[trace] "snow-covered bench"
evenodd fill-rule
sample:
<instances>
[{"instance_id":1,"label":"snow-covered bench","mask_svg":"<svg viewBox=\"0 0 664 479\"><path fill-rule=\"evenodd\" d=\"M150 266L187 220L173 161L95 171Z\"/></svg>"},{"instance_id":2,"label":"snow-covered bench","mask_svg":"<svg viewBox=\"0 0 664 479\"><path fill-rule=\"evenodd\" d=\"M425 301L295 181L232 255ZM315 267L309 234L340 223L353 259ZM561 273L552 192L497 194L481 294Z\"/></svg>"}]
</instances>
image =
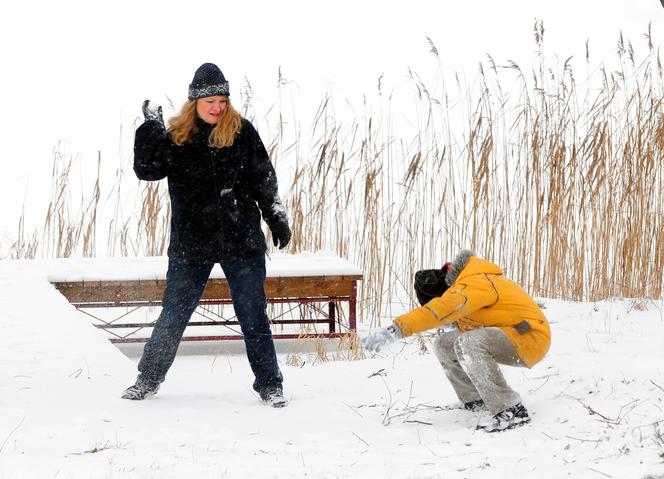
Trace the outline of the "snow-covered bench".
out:
<instances>
[{"instance_id":1,"label":"snow-covered bench","mask_svg":"<svg viewBox=\"0 0 664 479\"><path fill-rule=\"evenodd\" d=\"M153 307L160 306L164 288L168 260L164 257L130 258L57 259L50 265L49 280L74 306L92 318L95 326L108 332L113 343L136 343L145 342L156 317ZM305 337L338 337L356 329L357 281L363 280L361 270L348 261L331 254L306 253L297 255L274 254L267 258L265 288L270 308L269 314L275 338L290 339ZM183 340L194 341L242 338L230 305L231 301L227 282L219 265L215 265L203 294L200 304L186 331ZM206 335L192 335L190 329L195 326L206 326ZM124 308L120 316L115 309L112 317L103 317L100 311L112 311L108 308ZM326 332L315 329L318 324L326 326ZM147 306L152 313L136 313L140 309L144 312ZM143 314L137 321L136 314Z\"/></svg>"}]
</instances>

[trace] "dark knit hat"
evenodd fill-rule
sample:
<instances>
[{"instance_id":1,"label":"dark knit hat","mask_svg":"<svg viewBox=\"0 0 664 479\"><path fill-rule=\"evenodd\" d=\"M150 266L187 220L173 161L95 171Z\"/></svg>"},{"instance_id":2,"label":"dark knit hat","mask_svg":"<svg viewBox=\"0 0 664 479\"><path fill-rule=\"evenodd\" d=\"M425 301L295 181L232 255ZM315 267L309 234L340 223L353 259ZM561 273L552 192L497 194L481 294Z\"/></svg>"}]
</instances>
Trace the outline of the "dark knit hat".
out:
<instances>
[{"instance_id":1,"label":"dark knit hat","mask_svg":"<svg viewBox=\"0 0 664 479\"><path fill-rule=\"evenodd\" d=\"M188 99L191 100L213 96L229 96L229 83L225 78L221 70L215 64L209 63L205 63L197 69L188 90Z\"/></svg>"},{"instance_id":2,"label":"dark knit hat","mask_svg":"<svg viewBox=\"0 0 664 479\"><path fill-rule=\"evenodd\" d=\"M426 269L415 272L414 287L419 304L424 305L433 299L442 296L449 287L445 280L446 275L451 266L451 263L447 263L440 269Z\"/></svg>"}]
</instances>

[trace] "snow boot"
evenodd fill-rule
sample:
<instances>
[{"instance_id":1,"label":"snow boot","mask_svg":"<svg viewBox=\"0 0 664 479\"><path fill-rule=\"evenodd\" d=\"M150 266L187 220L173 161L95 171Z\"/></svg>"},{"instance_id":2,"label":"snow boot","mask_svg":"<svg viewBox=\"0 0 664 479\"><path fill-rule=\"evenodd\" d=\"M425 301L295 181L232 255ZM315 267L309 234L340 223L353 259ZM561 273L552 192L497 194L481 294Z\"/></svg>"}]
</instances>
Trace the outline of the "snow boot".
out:
<instances>
[{"instance_id":1,"label":"snow boot","mask_svg":"<svg viewBox=\"0 0 664 479\"><path fill-rule=\"evenodd\" d=\"M283 392L281 387L274 387L260 392L260 396L262 401L266 403L270 406L276 408L282 408L288 405L288 400L283 396Z\"/></svg>"},{"instance_id":2,"label":"snow boot","mask_svg":"<svg viewBox=\"0 0 664 479\"><path fill-rule=\"evenodd\" d=\"M526 408L520 403L517 404L507 409L496 414L488 423L479 425L477 427L478 431L480 429L486 432L499 432L519 427L530 422L530 417Z\"/></svg>"},{"instance_id":3,"label":"snow boot","mask_svg":"<svg viewBox=\"0 0 664 479\"><path fill-rule=\"evenodd\" d=\"M159 383L154 383L137 380L136 383L128 388L123 392L121 397L124 399L133 400L142 400L155 395L158 391L160 386Z\"/></svg>"},{"instance_id":4,"label":"snow boot","mask_svg":"<svg viewBox=\"0 0 664 479\"><path fill-rule=\"evenodd\" d=\"M485 411L486 409L485 402L481 399L477 399L479 400L475 400L464 403L463 406L464 409L471 412L478 412Z\"/></svg>"}]
</instances>

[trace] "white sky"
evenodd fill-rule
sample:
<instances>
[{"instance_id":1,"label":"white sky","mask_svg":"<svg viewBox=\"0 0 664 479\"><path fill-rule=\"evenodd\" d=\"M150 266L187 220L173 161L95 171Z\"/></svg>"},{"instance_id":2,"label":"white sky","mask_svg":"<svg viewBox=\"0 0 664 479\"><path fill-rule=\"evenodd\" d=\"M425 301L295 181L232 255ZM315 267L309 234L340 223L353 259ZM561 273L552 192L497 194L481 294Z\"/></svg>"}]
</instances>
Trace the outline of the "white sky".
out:
<instances>
[{"instance_id":1,"label":"white sky","mask_svg":"<svg viewBox=\"0 0 664 479\"><path fill-rule=\"evenodd\" d=\"M67 0L57 2L31 0L4 3L0 11L0 102L5 112L0 118L3 173L0 177L0 229L16 227L19 209L25 198L27 212L41 218L48 198L53 149L62 141L61 150L77 155L82 164L91 166L82 175L95 174L97 151L101 151L106 174L130 163L133 123L139 118L141 101L148 97L165 104L167 96L179 109L196 66L206 61L217 62L231 83L231 96L237 101L245 77L252 83L258 108L268 106L276 99L277 70L280 66L285 78L294 82L296 108L306 111L314 110L327 88L332 88L337 98L346 98L357 105L363 94L373 96L381 73L385 90L397 89L404 83L409 66L427 79L437 67L425 37L430 37L438 48L444 68L473 78L479 62L489 53L499 62L511 59L526 65L533 60L533 24L536 18L544 20L546 47L563 60L574 53L581 63L585 39L590 38L591 53L595 62L614 59L618 34L622 29L638 48L644 48L643 32L652 21L656 45L664 31L664 11L658 0L565 0L454 1L364 2L341 0L322 7L318 2L293 1L224 2L201 0L194 5L178 1L136 1L92 2Z\"/></svg>"}]
</instances>

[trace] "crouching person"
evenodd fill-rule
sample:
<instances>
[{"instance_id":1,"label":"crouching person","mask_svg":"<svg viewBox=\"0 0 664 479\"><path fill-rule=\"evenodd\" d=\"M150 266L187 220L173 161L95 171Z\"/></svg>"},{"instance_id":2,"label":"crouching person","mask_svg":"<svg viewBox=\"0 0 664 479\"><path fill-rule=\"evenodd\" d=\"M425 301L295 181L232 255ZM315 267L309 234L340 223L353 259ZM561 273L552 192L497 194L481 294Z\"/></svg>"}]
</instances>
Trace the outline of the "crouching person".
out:
<instances>
[{"instance_id":1,"label":"crouching person","mask_svg":"<svg viewBox=\"0 0 664 479\"><path fill-rule=\"evenodd\" d=\"M377 352L395 340L428 330L454 324L456 328L448 326L434 340L434 351L464 408L471 411L488 410L493 416L490 421L477 427L488 432L502 431L522 425L530 421L530 417L518 393L508 386L498 364L531 368L544 357L550 346L550 331L548 322L543 313L531 296L515 283L504 277L500 267L465 250L459 253L452 263L447 263L442 269L417 271L415 278L415 290L421 306L395 319L392 325L376 331L371 335L362 339L363 348L369 352Z\"/></svg>"}]
</instances>

